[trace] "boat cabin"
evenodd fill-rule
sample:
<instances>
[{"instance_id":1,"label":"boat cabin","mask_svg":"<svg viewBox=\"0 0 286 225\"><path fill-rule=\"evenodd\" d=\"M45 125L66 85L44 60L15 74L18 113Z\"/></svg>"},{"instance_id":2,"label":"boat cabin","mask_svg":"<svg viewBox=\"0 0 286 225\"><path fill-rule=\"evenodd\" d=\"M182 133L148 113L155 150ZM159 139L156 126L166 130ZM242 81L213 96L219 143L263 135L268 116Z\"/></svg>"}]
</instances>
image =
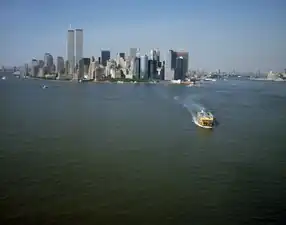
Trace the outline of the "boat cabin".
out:
<instances>
[{"instance_id":1,"label":"boat cabin","mask_svg":"<svg viewBox=\"0 0 286 225\"><path fill-rule=\"evenodd\" d=\"M203 110L197 113L197 118L199 123L204 126L208 126L212 127L214 123L214 119L212 114L208 112L208 113L203 111Z\"/></svg>"}]
</instances>

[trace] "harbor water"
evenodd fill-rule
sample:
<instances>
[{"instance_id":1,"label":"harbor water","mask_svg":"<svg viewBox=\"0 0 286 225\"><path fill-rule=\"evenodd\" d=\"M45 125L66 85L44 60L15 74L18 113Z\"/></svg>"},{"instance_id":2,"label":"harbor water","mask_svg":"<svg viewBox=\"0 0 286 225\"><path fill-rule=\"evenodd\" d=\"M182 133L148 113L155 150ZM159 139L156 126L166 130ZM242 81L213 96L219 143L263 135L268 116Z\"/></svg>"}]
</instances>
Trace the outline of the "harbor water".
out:
<instances>
[{"instance_id":1,"label":"harbor water","mask_svg":"<svg viewBox=\"0 0 286 225\"><path fill-rule=\"evenodd\" d=\"M7 79L0 82L0 224L9 224L146 224L150 225L165 224L185 225L190 224L285 224L286 213L286 82L247 81L237 80L206 82L199 87L189 87L177 85L149 84L103 84L19 79L7 74ZM197 127L192 121L192 111L196 107L203 107L212 112L219 123L212 131ZM45 84L48 88L42 89Z\"/></svg>"}]
</instances>

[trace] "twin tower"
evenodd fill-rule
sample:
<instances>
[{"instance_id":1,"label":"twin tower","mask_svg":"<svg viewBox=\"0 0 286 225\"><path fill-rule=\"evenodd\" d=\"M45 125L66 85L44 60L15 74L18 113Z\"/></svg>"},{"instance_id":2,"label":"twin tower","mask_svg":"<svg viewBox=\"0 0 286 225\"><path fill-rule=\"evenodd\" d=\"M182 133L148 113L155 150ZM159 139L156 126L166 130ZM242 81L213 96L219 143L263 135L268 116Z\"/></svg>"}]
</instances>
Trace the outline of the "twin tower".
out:
<instances>
[{"instance_id":1,"label":"twin tower","mask_svg":"<svg viewBox=\"0 0 286 225\"><path fill-rule=\"evenodd\" d=\"M71 74L74 74L75 69L79 64L80 59L83 58L83 29L70 29L68 30L67 41L67 57L69 72L67 73Z\"/></svg>"}]
</instances>

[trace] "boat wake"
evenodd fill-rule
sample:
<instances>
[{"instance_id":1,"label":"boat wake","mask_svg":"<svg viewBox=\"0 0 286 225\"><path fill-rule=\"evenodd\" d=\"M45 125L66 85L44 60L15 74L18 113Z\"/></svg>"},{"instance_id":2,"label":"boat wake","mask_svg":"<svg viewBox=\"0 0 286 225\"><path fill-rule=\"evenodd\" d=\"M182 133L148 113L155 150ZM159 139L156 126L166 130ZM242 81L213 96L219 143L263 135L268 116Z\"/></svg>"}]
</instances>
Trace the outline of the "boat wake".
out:
<instances>
[{"instance_id":1,"label":"boat wake","mask_svg":"<svg viewBox=\"0 0 286 225\"><path fill-rule=\"evenodd\" d=\"M200 126L197 120L196 116L198 111L204 110L202 111L207 111L207 110L202 104L198 103L199 99L197 96L189 96L183 99L178 96L175 96L174 99L176 101L180 104L190 113L192 117L192 121L199 126Z\"/></svg>"}]
</instances>

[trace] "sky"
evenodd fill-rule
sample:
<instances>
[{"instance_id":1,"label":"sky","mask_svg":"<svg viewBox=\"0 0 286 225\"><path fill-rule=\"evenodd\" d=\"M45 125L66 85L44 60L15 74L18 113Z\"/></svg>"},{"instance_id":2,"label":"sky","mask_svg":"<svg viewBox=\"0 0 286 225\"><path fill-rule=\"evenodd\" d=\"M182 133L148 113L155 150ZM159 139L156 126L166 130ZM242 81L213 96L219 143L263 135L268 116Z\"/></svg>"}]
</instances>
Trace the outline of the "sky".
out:
<instances>
[{"instance_id":1,"label":"sky","mask_svg":"<svg viewBox=\"0 0 286 225\"><path fill-rule=\"evenodd\" d=\"M283 71L286 66L286 0L181 0L177 1L165 0L107 0L86 0L82 1L58 0L41 1L37 0L2 0L0 4L0 65L22 65L30 62L32 58L43 59L45 51L51 53L54 57L61 56L66 57L66 46L67 30L71 24L72 28L84 28L84 57L99 56L101 49L107 49L111 51L111 55L115 56L117 52L129 52L130 47L140 48L142 54L148 53L151 48L159 48L163 59L169 49L189 51L189 66L193 69L202 69L206 71L212 71L218 69L222 71L255 71L259 69L263 71Z\"/></svg>"}]
</instances>

